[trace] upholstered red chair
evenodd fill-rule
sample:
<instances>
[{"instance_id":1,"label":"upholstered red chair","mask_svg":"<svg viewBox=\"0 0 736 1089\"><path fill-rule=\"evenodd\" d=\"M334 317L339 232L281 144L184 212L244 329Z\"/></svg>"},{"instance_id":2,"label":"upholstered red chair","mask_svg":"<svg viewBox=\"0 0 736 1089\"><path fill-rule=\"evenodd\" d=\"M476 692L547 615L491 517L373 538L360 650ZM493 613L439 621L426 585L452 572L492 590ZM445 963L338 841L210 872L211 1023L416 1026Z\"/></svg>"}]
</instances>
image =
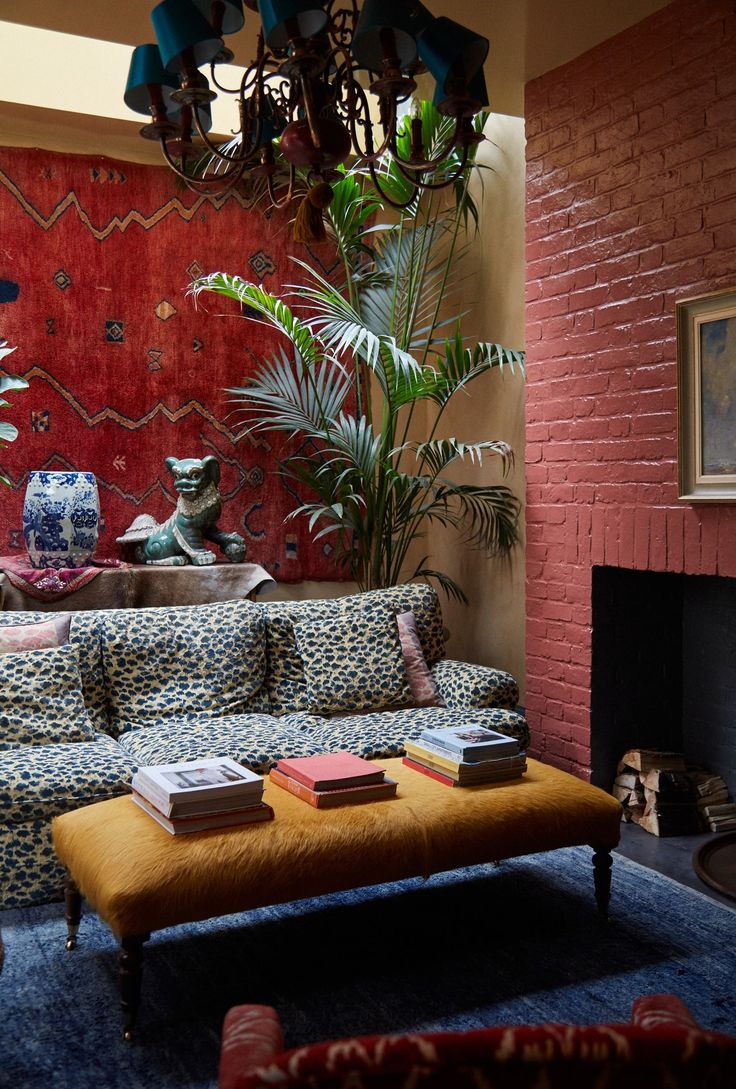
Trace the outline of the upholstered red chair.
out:
<instances>
[{"instance_id":1,"label":"upholstered red chair","mask_svg":"<svg viewBox=\"0 0 736 1089\"><path fill-rule=\"evenodd\" d=\"M581 1026L551 1023L535 1026L501 1026L464 1032L408 1033L321 1042L285 1051L279 1017L271 1007L249 1005L232 1008L225 1017L218 1089L426 1089L618 1089L733 1089L736 1085L736 1037L702 1030L681 1000L671 995L651 995L635 1000L630 1023Z\"/></svg>"}]
</instances>

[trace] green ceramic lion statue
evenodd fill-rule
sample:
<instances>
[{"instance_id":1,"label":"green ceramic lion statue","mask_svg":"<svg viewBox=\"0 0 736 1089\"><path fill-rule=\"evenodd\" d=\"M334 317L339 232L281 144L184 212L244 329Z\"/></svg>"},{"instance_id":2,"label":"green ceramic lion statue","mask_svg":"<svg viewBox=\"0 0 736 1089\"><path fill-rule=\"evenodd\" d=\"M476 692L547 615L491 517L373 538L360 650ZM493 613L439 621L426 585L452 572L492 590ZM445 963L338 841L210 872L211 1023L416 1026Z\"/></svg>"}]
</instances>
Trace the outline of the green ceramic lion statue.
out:
<instances>
[{"instance_id":1,"label":"green ceramic lion statue","mask_svg":"<svg viewBox=\"0 0 736 1089\"><path fill-rule=\"evenodd\" d=\"M212 455L207 455L201 459L193 458L178 459L171 457L165 459L166 466L171 471L178 498L176 511L161 525L150 515L140 514L117 542L134 545L134 558L138 563L178 566L190 563L197 566L216 563L216 554L208 548L205 542L214 542L230 562L236 563L244 561L246 549L245 539L237 533L228 533L217 528L217 521L222 511L222 501L219 493L220 467L218 460Z\"/></svg>"}]
</instances>

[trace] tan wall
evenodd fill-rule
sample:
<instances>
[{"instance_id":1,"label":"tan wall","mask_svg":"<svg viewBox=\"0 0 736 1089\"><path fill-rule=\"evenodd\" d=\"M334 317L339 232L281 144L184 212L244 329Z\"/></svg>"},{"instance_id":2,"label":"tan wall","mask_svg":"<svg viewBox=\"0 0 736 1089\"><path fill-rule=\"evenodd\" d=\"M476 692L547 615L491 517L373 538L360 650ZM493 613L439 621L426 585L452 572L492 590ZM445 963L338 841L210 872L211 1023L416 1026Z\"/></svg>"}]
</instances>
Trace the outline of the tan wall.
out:
<instances>
[{"instance_id":1,"label":"tan wall","mask_svg":"<svg viewBox=\"0 0 736 1089\"><path fill-rule=\"evenodd\" d=\"M486 141L479 150L478 161L491 169L481 171L475 194L481 210L480 231L469 260L463 301L470 311L463 321L463 330L472 340L488 340L519 349L524 347L523 303L524 299L524 126L519 118L493 115L486 126ZM506 668L524 685L524 564L523 539L508 560L491 559L462 545L454 531L433 527L414 553L416 559L429 552L431 566L450 574L461 586L470 600L469 607L443 597L443 611L450 634L448 656ZM506 481L519 498L524 497L524 383L522 375L495 371L472 384L466 396L459 395L444 419L443 435L467 440L504 439L512 445L516 459L515 469ZM483 468L468 466L453 472L453 478L477 483L501 481L498 459L490 459Z\"/></svg>"}]
</instances>

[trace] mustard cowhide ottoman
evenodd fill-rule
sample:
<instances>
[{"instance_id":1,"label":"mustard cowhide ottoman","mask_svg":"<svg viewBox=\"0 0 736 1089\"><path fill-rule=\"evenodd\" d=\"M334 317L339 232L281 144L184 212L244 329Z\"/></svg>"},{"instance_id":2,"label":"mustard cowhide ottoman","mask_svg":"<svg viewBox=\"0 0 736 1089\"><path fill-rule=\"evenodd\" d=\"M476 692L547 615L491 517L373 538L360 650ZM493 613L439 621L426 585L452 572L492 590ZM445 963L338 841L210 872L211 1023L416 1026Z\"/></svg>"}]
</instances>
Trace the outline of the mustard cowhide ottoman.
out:
<instances>
[{"instance_id":1,"label":"mustard cowhide ottoman","mask_svg":"<svg viewBox=\"0 0 736 1089\"><path fill-rule=\"evenodd\" d=\"M268 782L263 796L275 810L274 822L172 837L124 795L58 816L53 823L54 848L68 872L65 900L69 950L75 948L83 897L120 939L119 968L125 1037L130 1040L139 1002L143 944L153 930L297 899L418 876L570 846L591 844L595 893L599 910L606 915L610 892L611 849L618 843L621 806L610 795L571 775L530 759L522 780L452 790L393 759L380 762L400 785L395 799L325 810L314 808Z\"/></svg>"}]
</instances>

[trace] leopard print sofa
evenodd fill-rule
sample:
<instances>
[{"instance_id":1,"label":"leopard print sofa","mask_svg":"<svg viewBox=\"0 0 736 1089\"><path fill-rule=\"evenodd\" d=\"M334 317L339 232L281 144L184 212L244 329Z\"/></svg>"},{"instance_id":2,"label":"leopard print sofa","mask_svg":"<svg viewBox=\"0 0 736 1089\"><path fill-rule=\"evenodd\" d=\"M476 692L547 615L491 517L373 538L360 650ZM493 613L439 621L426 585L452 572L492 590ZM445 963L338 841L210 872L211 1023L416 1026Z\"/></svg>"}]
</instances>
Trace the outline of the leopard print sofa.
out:
<instances>
[{"instance_id":1,"label":"leopard print sofa","mask_svg":"<svg viewBox=\"0 0 736 1089\"><path fill-rule=\"evenodd\" d=\"M441 608L436 592L425 584L410 584L335 599L261 602L243 601L163 608L72 612L69 641L75 652L57 656L67 690L72 667L88 718L87 728L55 739L47 724L35 739L26 719L21 735L13 736L0 714L0 907L17 907L59 899L63 876L51 846L50 821L57 814L126 792L137 766L228 755L263 775L280 759L342 749L379 759L403 754L403 740L417 737L428 726L456 725L462 712L527 744L530 737L511 675L489 667L445 659ZM395 617L413 611L421 648L442 706L413 706ZM48 613L8 612L2 614L2 625L33 624L48 618ZM0 655L0 687L4 660L20 656Z\"/></svg>"}]
</instances>

